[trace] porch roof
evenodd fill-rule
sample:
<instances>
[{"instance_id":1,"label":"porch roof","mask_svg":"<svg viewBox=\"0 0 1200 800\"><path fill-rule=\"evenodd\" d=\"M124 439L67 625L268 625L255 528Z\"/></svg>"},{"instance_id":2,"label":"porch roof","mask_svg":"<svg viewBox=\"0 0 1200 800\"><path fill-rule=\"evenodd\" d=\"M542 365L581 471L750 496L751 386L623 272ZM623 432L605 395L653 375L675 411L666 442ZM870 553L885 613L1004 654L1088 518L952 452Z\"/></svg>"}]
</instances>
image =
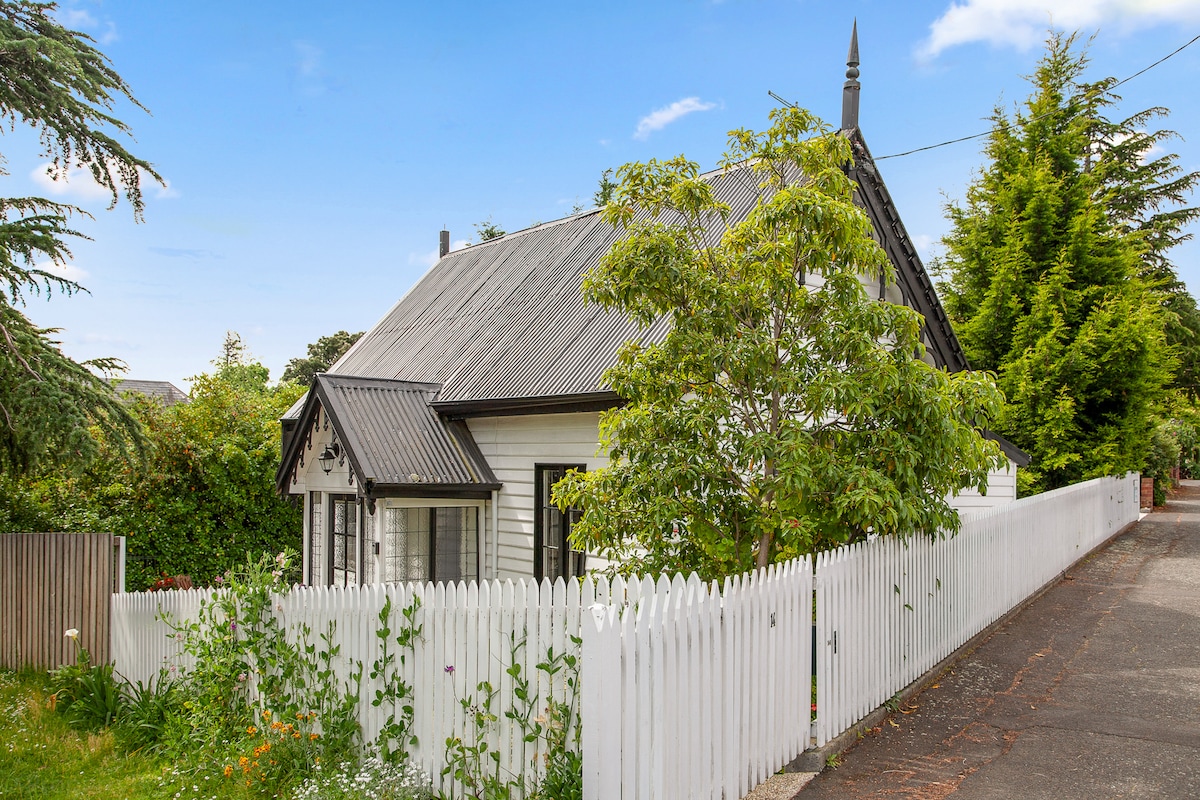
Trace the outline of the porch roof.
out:
<instances>
[{"instance_id":1,"label":"porch roof","mask_svg":"<svg viewBox=\"0 0 1200 800\"><path fill-rule=\"evenodd\" d=\"M276 481L282 493L296 474L301 456L321 422L320 410L334 430L334 439L350 463L350 468L359 493L369 498L389 496L459 497L482 496L501 486L477 446L464 421L443 419L428 405L440 390L439 384L322 374L317 376L306 398L294 436L290 437Z\"/></svg>"}]
</instances>

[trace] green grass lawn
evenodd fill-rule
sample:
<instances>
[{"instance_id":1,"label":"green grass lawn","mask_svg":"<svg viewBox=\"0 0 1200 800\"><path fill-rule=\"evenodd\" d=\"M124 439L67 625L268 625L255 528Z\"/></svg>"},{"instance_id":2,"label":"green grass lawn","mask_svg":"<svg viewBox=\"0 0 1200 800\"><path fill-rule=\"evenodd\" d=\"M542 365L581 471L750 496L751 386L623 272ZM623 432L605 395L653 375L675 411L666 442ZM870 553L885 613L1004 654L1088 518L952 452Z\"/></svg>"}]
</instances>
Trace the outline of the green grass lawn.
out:
<instances>
[{"instance_id":1,"label":"green grass lawn","mask_svg":"<svg viewBox=\"0 0 1200 800\"><path fill-rule=\"evenodd\" d=\"M0 797L12 800L87 798L91 800L127 800L131 798L154 798L166 796L161 785L163 766L153 758L137 755L123 755L115 746L111 732L92 735L72 730L62 717L49 709L50 697L45 678L38 674L0 671Z\"/></svg>"},{"instance_id":2,"label":"green grass lawn","mask_svg":"<svg viewBox=\"0 0 1200 800\"><path fill-rule=\"evenodd\" d=\"M123 752L111 730L92 735L70 727L62 714L53 710L49 682L44 673L0 671L0 800L254 800L275 796L267 784L248 786L238 777L230 779L222 775L219 767L202 770L200 777L180 773L169 759L146 754ZM361 785L351 790L349 778L343 791L322 790L318 796L354 800L377 797L401 800L416 796L388 778L372 789ZM287 790L281 796L292 797Z\"/></svg>"}]
</instances>

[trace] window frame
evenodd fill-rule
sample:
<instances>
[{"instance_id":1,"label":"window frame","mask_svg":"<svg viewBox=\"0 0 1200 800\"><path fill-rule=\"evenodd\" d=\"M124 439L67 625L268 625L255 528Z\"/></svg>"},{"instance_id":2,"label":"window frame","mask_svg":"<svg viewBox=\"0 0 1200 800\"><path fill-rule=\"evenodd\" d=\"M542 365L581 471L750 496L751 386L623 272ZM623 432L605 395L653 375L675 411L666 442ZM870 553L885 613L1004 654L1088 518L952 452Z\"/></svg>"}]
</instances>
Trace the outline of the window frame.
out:
<instances>
[{"instance_id":1,"label":"window frame","mask_svg":"<svg viewBox=\"0 0 1200 800\"><path fill-rule=\"evenodd\" d=\"M484 532L484 501L461 498L448 497L444 498L406 498L401 502L392 501L385 504L377 513L380 517L380 551L378 556L380 583L397 583L414 582L414 578L397 581L388 579L388 560L393 557L388 529L388 513L394 511L422 509L430 511L430 518L428 550L432 576L427 579L415 579L419 584L428 581L433 583L472 582L481 583L484 563L484 549L480 541ZM464 539L474 537L467 547L473 551L473 558L466 559L473 567L474 577L445 578L437 575L437 512L441 509L463 509L473 520L474 532L464 531Z\"/></svg>"},{"instance_id":2,"label":"window frame","mask_svg":"<svg viewBox=\"0 0 1200 800\"><path fill-rule=\"evenodd\" d=\"M544 493L545 473L553 471L562 471L564 478L567 471L587 472L586 464L578 463L534 463L534 529L533 570L535 580L580 577L586 574L587 551L573 550L570 546L571 514L562 512L552 505L549 492L552 487L546 487ZM560 554L558 575L544 575L543 558L543 550L546 545L544 540L547 527L546 512L560 516L562 536L561 540L557 545ZM572 556L575 552L580 554L578 575L572 574Z\"/></svg>"},{"instance_id":3,"label":"window frame","mask_svg":"<svg viewBox=\"0 0 1200 800\"><path fill-rule=\"evenodd\" d=\"M330 494L326 495L328 501L326 535L323 545L327 552L326 585L356 586L363 585L362 577L363 561L362 555L363 541L363 512L361 499L355 494ZM354 508L354 545L351 549L347 540L345 551L347 564L353 564L353 583L346 581L340 584L334 582L335 563L334 558L336 551L335 536L342 536L349 539L351 532L347 531L339 534L334 530L337 520L336 507L339 502ZM341 570L344 575L350 573L350 568L344 566Z\"/></svg>"},{"instance_id":4,"label":"window frame","mask_svg":"<svg viewBox=\"0 0 1200 800\"><path fill-rule=\"evenodd\" d=\"M327 538L325 526L325 493L321 491L309 491L308 496L308 512L306 532L306 542L309 558L307 580L310 586L330 584ZM320 545L319 552L313 553L313 538L318 538Z\"/></svg>"}]
</instances>

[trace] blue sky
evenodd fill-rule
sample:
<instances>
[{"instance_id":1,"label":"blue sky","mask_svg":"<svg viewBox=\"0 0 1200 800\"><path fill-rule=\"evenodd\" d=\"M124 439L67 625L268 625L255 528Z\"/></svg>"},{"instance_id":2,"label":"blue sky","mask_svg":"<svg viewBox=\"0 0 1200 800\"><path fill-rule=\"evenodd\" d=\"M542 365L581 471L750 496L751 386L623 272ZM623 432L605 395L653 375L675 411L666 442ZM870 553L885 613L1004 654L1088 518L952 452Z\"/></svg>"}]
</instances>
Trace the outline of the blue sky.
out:
<instances>
[{"instance_id":1,"label":"blue sky","mask_svg":"<svg viewBox=\"0 0 1200 800\"><path fill-rule=\"evenodd\" d=\"M117 112L135 131L134 152L155 164L170 186L149 188L145 222L135 223L126 203L110 211L85 180L46 184L33 137L18 128L3 137L8 195L41 194L76 202L96 216L77 224L93 241L77 242L69 270L91 294L31 299L27 312L39 325L59 327L64 350L77 359L114 355L128 363L130 378L169 380L186 389L188 377L209 369L227 330L238 331L252 354L279 376L285 363L323 334L371 327L432 263L443 226L457 243L475 237L474 224L489 218L510 231L566 215L576 203L587 206L603 170L631 161L685 154L705 168L715 167L733 127L764 128L773 92L837 122L851 23L858 19L862 63L861 127L876 158L983 131L992 108L1022 101L1048 25L1093 35L1091 78L1132 75L1200 34L1200 0L970 0L929 2L754 0L583 3L349 2L169 2L72 0L59 9L63 19L94 37L152 115L121 105ZM906 225L928 262L946 229L944 203L960 198L981 163L979 140L879 163ZM1183 135L1173 146L1186 170L1200 170L1199 42L1122 88L1124 113L1165 105L1173 114L1160 124ZM1200 285L1200 247L1193 243L1174 251L1182 276L1194 292Z\"/></svg>"}]
</instances>

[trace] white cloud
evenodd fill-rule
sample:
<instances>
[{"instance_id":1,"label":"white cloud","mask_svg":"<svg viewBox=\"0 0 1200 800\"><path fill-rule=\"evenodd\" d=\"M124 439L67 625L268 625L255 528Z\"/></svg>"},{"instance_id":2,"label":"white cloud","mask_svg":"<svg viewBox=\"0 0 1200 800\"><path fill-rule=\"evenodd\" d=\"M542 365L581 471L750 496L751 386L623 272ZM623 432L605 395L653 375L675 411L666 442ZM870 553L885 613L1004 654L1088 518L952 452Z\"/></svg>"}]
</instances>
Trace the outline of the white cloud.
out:
<instances>
[{"instance_id":1,"label":"white cloud","mask_svg":"<svg viewBox=\"0 0 1200 800\"><path fill-rule=\"evenodd\" d=\"M952 3L945 13L930 25L930 37L918 46L917 57L923 60L933 59L946 49L971 42L985 42L998 47L1010 46L1024 51L1041 44L1049 27L1065 30L1089 30L1112 24L1128 29L1147 27L1166 22L1188 22L1200 20L1200 0L965 0Z\"/></svg>"},{"instance_id":2,"label":"white cloud","mask_svg":"<svg viewBox=\"0 0 1200 800\"><path fill-rule=\"evenodd\" d=\"M158 185L155 181L155 197L158 199L174 199L181 196L180 192L174 188L169 179L163 178L163 185ZM146 180L144 176L142 180Z\"/></svg>"},{"instance_id":3,"label":"white cloud","mask_svg":"<svg viewBox=\"0 0 1200 800\"><path fill-rule=\"evenodd\" d=\"M77 266L69 263L63 264L57 264L53 262L45 262L35 265L37 269L73 282L79 283L88 276L88 272Z\"/></svg>"},{"instance_id":4,"label":"white cloud","mask_svg":"<svg viewBox=\"0 0 1200 800\"><path fill-rule=\"evenodd\" d=\"M408 256L408 264L412 266L419 266L427 268L431 268L439 260L438 249L436 247L426 252L420 253L410 252ZM450 251L453 252L464 248L470 246L470 241L465 239L453 240L450 245Z\"/></svg>"},{"instance_id":5,"label":"white cloud","mask_svg":"<svg viewBox=\"0 0 1200 800\"><path fill-rule=\"evenodd\" d=\"M98 21L88 10L75 8L62 11L59 15L60 22L65 26L71 29L78 30L87 30L95 28L98 24Z\"/></svg>"},{"instance_id":6,"label":"white cloud","mask_svg":"<svg viewBox=\"0 0 1200 800\"><path fill-rule=\"evenodd\" d=\"M41 191L51 196L80 201L110 201L112 197L111 192L95 180L89 170L76 166L63 173L55 173L52 163L44 162L30 172L30 178ZM171 199L180 197L179 191L173 188L169 180L164 179L164 185L160 185L144 171L140 171L141 184L145 188L153 187L155 199Z\"/></svg>"},{"instance_id":7,"label":"white cloud","mask_svg":"<svg viewBox=\"0 0 1200 800\"><path fill-rule=\"evenodd\" d=\"M60 10L56 15L59 22L69 29L87 33L93 36L101 45L107 45L115 42L119 38L115 23L110 20L105 20L102 24L89 10L82 8L70 8Z\"/></svg>"},{"instance_id":8,"label":"white cloud","mask_svg":"<svg viewBox=\"0 0 1200 800\"><path fill-rule=\"evenodd\" d=\"M645 140L654 131L660 130L669 124L690 113L709 110L716 107L716 103L704 102L697 97L689 97L677 101L665 107L656 110L639 121L633 139Z\"/></svg>"},{"instance_id":9,"label":"white cloud","mask_svg":"<svg viewBox=\"0 0 1200 800\"><path fill-rule=\"evenodd\" d=\"M30 178L42 191L51 196L64 197L82 200L95 200L108 199L112 196L109 191L94 180L90 171L77 167L55 174L52 163L46 162L33 169L30 173Z\"/></svg>"},{"instance_id":10,"label":"white cloud","mask_svg":"<svg viewBox=\"0 0 1200 800\"><path fill-rule=\"evenodd\" d=\"M293 48L297 58L296 67L298 74L303 77L314 77L320 72L323 50L318 46L303 40L293 41Z\"/></svg>"}]
</instances>

